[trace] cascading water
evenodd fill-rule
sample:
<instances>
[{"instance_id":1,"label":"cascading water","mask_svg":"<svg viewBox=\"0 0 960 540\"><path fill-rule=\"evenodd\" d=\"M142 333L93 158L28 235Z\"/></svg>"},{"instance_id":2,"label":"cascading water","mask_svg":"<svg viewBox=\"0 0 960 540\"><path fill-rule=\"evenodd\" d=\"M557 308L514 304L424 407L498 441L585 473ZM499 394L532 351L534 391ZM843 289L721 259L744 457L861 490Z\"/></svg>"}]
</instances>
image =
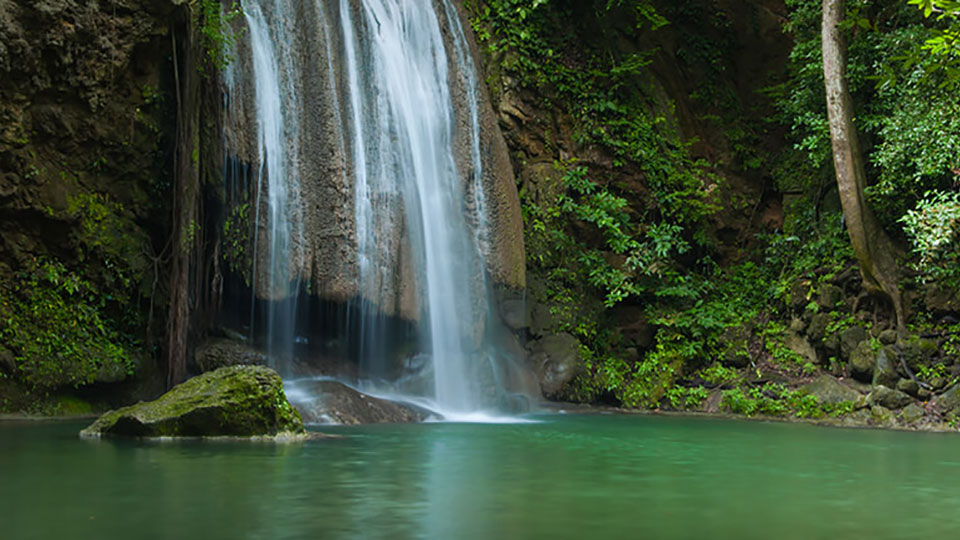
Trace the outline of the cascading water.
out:
<instances>
[{"instance_id":1,"label":"cascading water","mask_svg":"<svg viewBox=\"0 0 960 540\"><path fill-rule=\"evenodd\" d=\"M344 282L349 271L355 280L354 294L344 293L346 329L356 343L362 378L376 392L418 397L447 416L497 408L504 398L504 371L488 338L493 321L483 261L490 248L477 78L469 46L456 9L450 1L352 0L297 2L290 0L245 0L245 60L226 77L227 94L253 97L229 101L228 119L249 118L256 131L256 144L246 151L256 173L253 294L270 301L266 332L272 353L295 340L295 327L334 324L328 320L304 320L297 301L331 273ZM341 229L349 229L355 261L338 263L348 271L318 273L330 248L312 234L323 215L308 194L324 191L351 201L352 215L341 220ZM397 375L395 351L384 350L389 315L415 319L421 355L409 354L402 375ZM243 154L236 137L228 144L228 153Z\"/></svg>"}]
</instances>

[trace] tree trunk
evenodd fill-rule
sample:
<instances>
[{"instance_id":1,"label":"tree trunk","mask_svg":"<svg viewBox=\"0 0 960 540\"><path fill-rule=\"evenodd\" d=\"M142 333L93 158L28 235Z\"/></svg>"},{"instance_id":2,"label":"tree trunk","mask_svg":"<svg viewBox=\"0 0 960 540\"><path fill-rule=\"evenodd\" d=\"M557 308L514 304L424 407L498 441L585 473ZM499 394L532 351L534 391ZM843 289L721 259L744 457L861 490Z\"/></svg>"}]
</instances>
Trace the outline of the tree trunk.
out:
<instances>
[{"instance_id":1,"label":"tree trunk","mask_svg":"<svg viewBox=\"0 0 960 540\"><path fill-rule=\"evenodd\" d=\"M882 294L892 302L898 327L903 329L905 322L902 300L898 286L899 274L894 246L877 221L865 199L866 174L853 117L853 105L846 76L846 44L840 24L845 14L845 0L823 0L822 27L822 53L829 123L838 188L845 220L853 249L858 260L865 287L868 292Z\"/></svg>"},{"instance_id":2,"label":"tree trunk","mask_svg":"<svg viewBox=\"0 0 960 540\"><path fill-rule=\"evenodd\" d=\"M184 9L187 15L180 43L177 42L175 30L172 34L174 69L177 103L177 137L174 161L174 197L172 213L172 227L173 249L170 273L170 297L167 326L167 387L171 387L183 381L186 374L186 363L190 325L191 267L197 239L197 200L199 192L199 174L198 155L200 75L198 71L199 54L195 16L189 6Z\"/></svg>"}]
</instances>

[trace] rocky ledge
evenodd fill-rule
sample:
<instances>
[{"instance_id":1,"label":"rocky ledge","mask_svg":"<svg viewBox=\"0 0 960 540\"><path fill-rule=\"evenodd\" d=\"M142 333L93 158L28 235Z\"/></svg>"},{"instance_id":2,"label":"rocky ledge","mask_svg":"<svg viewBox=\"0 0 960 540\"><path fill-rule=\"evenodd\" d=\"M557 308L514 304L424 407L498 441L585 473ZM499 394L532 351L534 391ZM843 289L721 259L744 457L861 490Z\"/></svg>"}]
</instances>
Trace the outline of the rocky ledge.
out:
<instances>
[{"instance_id":1,"label":"rocky ledge","mask_svg":"<svg viewBox=\"0 0 960 540\"><path fill-rule=\"evenodd\" d=\"M307 422L313 424L331 424L352 425L382 423L411 423L423 421L430 416L430 412L411 404L391 401L374 397L355 390L341 383L329 380L317 380L315 381L301 381L291 393L296 392L303 395L303 399L295 399L295 404Z\"/></svg>"},{"instance_id":2,"label":"rocky ledge","mask_svg":"<svg viewBox=\"0 0 960 540\"><path fill-rule=\"evenodd\" d=\"M105 413L91 425L80 432L81 437L94 438L104 436L147 438L168 438L228 437L285 440L306 438L306 433L300 414L288 403L280 376L274 370L261 366L232 366L215 370L193 378L175 387L155 401L140 403Z\"/></svg>"}]
</instances>

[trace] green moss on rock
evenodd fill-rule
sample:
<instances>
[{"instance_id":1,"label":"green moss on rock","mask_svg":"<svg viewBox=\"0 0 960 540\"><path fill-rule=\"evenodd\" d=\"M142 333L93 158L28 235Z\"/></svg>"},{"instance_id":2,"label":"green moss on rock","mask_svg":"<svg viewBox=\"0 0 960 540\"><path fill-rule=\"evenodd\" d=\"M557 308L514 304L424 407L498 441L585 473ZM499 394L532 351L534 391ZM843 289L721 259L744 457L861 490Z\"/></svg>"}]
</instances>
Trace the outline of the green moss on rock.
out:
<instances>
[{"instance_id":1,"label":"green moss on rock","mask_svg":"<svg viewBox=\"0 0 960 540\"><path fill-rule=\"evenodd\" d=\"M174 388L155 401L137 404L106 413L79 434L84 437L113 436L140 437L260 437L305 432L300 415L289 403L284 392L281 379L275 371L262 366L234 366L219 369L191 379Z\"/></svg>"}]
</instances>

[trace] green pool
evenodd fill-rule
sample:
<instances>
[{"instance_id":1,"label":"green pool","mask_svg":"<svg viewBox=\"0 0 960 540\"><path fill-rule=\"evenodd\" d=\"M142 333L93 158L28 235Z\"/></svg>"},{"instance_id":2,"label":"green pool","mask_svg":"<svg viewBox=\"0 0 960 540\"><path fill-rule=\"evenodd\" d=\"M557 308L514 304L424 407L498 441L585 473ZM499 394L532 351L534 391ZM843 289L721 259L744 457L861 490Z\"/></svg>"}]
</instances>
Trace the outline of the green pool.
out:
<instances>
[{"instance_id":1,"label":"green pool","mask_svg":"<svg viewBox=\"0 0 960 540\"><path fill-rule=\"evenodd\" d=\"M656 416L552 415L524 424L419 424L326 429L345 437L284 446L262 443L91 441L77 439L78 423L0 423L0 539L103 538L253 538L829 538L954 538L960 530L960 435L831 429L815 426Z\"/></svg>"}]
</instances>

